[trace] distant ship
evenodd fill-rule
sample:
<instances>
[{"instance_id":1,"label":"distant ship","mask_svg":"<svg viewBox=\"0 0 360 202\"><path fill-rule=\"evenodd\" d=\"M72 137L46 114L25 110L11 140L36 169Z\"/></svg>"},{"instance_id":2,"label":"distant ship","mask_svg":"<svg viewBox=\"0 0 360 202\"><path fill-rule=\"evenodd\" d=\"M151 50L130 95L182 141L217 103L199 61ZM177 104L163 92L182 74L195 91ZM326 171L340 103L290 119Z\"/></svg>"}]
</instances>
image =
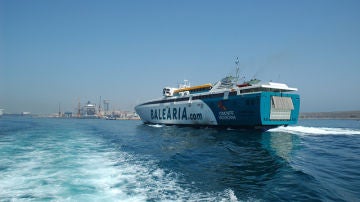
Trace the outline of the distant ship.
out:
<instances>
[{"instance_id":1,"label":"distant ship","mask_svg":"<svg viewBox=\"0 0 360 202\"><path fill-rule=\"evenodd\" d=\"M81 109L81 116L80 118L92 119L96 119L99 118L98 114L96 112L96 105L91 103L89 100L86 105L84 105Z\"/></svg>"},{"instance_id":2,"label":"distant ship","mask_svg":"<svg viewBox=\"0 0 360 202\"><path fill-rule=\"evenodd\" d=\"M31 112L21 112L21 116L31 116Z\"/></svg>"},{"instance_id":3,"label":"distant ship","mask_svg":"<svg viewBox=\"0 0 360 202\"><path fill-rule=\"evenodd\" d=\"M297 88L292 88L285 84L272 82L263 83L259 80L253 79L237 85L238 77L238 72L236 76L228 76L219 81L214 84L205 84L197 86L190 86L188 80L177 88L167 87L163 88L163 97L158 99L145 102L136 106L135 110L145 124L185 125L190 126L213 126L229 128L248 128L266 130L280 126L285 126L297 123L298 119L300 103L300 95L289 92L297 91Z\"/></svg>"}]
</instances>

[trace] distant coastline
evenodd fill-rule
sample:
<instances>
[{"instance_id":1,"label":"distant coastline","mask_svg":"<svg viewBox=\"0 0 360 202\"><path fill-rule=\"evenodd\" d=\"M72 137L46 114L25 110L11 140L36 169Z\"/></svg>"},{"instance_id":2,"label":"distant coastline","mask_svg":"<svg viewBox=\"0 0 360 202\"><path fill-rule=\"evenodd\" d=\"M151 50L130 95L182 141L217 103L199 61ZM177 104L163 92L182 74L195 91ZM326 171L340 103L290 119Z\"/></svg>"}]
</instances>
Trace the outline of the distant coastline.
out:
<instances>
[{"instance_id":1,"label":"distant coastline","mask_svg":"<svg viewBox=\"0 0 360 202\"><path fill-rule=\"evenodd\" d=\"M51 118L70 119L94 119L118 120L140 120L140 117L133 113L125 114L127 113L122 113L118 116L114 116L110 118L107 116L93 118L89 118L72 116L60 116L59 118L58 114L34 114L30 113L26 114L20 113L4 113L3 116L15 117L19 117L38 118Z\"/></svg>"},{"instance_id":2,"label":"distant coastline","mask_svg":"<svg viewBox=\"0 0 360 202\"><path fill-rule=\"evenodd\" d=\"M299 118L302 119L347 119L360 120L360 111L336 111L334 112L301 112Z\"/></svg>"},{"instance_id":3,"label":"distant coastline","mask_svg":"<svg viewBox=\"0 0 360 202\"><path fill-rule=\"evenodd\" d=\"M354 120L360 120L360 111L337 111L333 112L301 112L299 116L299 119L335 119ZM31 114L26 115L22 114L17 114L5 113L2 115L7 116L19 116L33 117L42 118L46 117L47 118L52 117L52 118L56 117L55 115L51 114L51 115ZM134 118L122 117L124 118L118 118L118 120L139 120L139 118L138 117Z\"/></svg>"}]
</instances>

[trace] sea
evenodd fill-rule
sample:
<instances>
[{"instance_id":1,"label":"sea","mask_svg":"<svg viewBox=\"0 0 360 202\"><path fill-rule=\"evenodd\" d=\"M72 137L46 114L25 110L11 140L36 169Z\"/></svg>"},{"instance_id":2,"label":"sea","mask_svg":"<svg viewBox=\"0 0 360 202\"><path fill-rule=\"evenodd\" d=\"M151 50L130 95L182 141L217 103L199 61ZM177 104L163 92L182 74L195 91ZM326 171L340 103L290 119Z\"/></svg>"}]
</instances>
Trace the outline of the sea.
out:
<instances>
[{"instance_id":1,"label":"sea","mask_svg":"<svg viewBox=\"0 0 360 202\"><path fill-rule=\"evenodd\" d=\"M232 201L360 201L360 120L300 120L297 125L277 128L264 132L260 131L151 125L144 124L140 121L128 121L42 118L3 116L0 120L0 201Z\"/></svg>"}]
</instances>

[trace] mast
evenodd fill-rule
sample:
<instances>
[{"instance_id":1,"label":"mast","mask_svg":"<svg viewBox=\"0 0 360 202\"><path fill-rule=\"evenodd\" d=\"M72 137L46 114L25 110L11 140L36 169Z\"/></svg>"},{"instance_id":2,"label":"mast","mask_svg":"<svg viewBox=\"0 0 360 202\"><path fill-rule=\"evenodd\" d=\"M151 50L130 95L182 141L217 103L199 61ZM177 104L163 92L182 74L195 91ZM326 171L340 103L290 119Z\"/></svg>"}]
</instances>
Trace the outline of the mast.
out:
<instances>
[{"instance_id":1,"label":"mast","mask_svg":"<svg viewBox=\"0 0 360 202\"><path fill-rule=\"evenodd\" d=\"M237 57L235 62L236 66L236 70L235 77L237 83L239 79L239 58Z\"/></svg>"}]
</instances>

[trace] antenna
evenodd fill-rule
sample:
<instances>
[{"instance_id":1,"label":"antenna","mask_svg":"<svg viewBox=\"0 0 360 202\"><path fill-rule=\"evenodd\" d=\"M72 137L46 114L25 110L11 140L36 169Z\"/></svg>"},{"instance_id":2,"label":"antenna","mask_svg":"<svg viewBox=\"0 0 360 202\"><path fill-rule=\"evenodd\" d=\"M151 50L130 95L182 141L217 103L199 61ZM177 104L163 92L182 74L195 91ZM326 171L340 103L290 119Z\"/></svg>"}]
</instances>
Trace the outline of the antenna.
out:
<instances>
[{"instance_id":1,"label":"antenna","mask_svg":"<svg viewBox=\"0 0 360 202\"><path fill-rule=\"evenodd\" d=\"M239 58L237 57L235 62L236 66L236 71L235 76L237 82L239 78Z\"/></svg>"}]
</instances>

